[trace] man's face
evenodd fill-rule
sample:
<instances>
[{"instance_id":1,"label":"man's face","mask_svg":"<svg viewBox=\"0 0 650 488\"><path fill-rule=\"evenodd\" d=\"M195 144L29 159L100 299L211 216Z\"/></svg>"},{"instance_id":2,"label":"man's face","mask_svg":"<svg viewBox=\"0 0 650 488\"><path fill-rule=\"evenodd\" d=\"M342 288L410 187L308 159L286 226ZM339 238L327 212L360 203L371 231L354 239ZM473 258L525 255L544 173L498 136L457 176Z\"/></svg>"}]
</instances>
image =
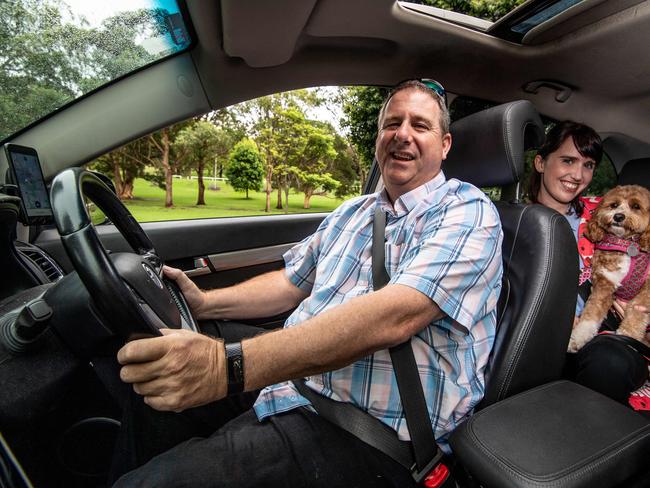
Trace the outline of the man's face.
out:
<instances>
[{"instance_id":1,"label":"man's face","mask_svg":"<svg viewBox=\"0 0 650 488\"><path fill-rule=\"evenodd\" d=\"M376 156L388 194L393 202L398 198L428 181L438 174L442 164L451 146L451 134L442 135L439 123L439 107L437 102L428 94L413 88L408 88L395 94L386 107L383 118L379 124L379 130L376 142Z\"/></svg>"}]
</instances>

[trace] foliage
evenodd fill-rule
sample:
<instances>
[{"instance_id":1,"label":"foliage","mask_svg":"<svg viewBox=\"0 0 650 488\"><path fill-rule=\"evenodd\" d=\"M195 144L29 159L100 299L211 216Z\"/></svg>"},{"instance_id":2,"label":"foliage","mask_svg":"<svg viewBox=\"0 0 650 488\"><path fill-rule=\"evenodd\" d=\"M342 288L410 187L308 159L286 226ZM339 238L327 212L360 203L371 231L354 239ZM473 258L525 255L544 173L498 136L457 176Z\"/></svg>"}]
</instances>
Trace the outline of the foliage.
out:
<instances>
[{"instance_id":1,"label":"foliage","mask_svg":"<svg viewBox=\"0 0 650 488\"><path fill-rule=\"evenodd\" d=\"M361 193L361 183L366 180L367 173L362 166L358 153L352 145L343 137L337 133L334 133L334 149L337 155L331 166L332 177L340 183L335 191L335 195L340 198L350 195Z\"/></svg>"},{"instance_id":2,"label":"foliage","mask_svg":"<svg viewBox=\"0 0 650 488\"><path fill-rule=\"evenodd\" d=\"M261 156L255 142L249 139L244 139L237 143L230 154L228 166L226 170L226 175L233 188L238 191L245 191L247 200L249 197L249 190L259 190L262 184L262 180L264 176L264 169Z\"/></svg>"},{"instance_id":3,"label":"foliage","mask_svg":"<svg viewBox=\"0 0 650 488\"><path fill-rule=\"evenodd\" d=\"M595 169L593 178L591 183L585 192L588 195L599 196L603 195L617 184L617 176L613 165L609 158L604 153L602 160Z\"/></svg>"},{"instance_id":4,"label":"foliage","mask_svg":"<svg viewBox=\"0 0 650 488\"><path fill-rule=\"evenodd\" d=\"M526 0L423 0L420 2L415 2L469 15L486 20L494 22L525 1Z\"/></svg>"},{"instance_id":5,"label":"foliage","mask_svg":"<svg viewBox=\"0 0 650 488\"><path fill-rule=\"evenodd\" d=\"M340 123L348 132L348 136L359 157L361 166L367 171L371 166L374 158L375 140L378 132L377 121L380 109L384 99L388 93L388 88L372 87L348 87L341 90L341 103L344 116Z\"/></svg>"},{"instance_id":6,"label":"foliage","mask_svg":"<svg viewBox=\"0 0 650 488\"><path fill-rule=\"evenodd\" d=\"M305 111L319 106L324 101L317 93L304 90L275 94L249 102L250 111L256 118L253 130L264 157L265 169L266 211L270 210L270 195L274 186L277 191L277 208L282 209L282 192L286 200L290 187L298 188L305 193L305 208L309 208L309 200L311 196L325 190L323 186L316 183L319 178L311 178L310 175L321 175L325 172L332 170L335 165L341 166L350 160L337 160L338 154L334 147L336 133L331 125L308 119Z\"/></svg>"},{"instance_id":7,"label":"foliage","mask_svg":"<svg viewBox=\"0 0 650 488\"><path fill-rule=\"evenodd\" d=\"M228 134L224 130L216 128L214 124L205 120L199 120L179 131L172 145L178 154L182 154L185 160L189 166L196 170L198 177L197 179L198 187L197 205L205 205L205 186L203 180L203 174L206 164L214 163L218 155L223 153L231 148L231 142Z\"/></svg>"},{"instance_id":8,"label":"foliage","mask_svg":"<svg viewBox=\"0 0 650 488\"><path fill-rule=\"evenodd\" d=\"M83 18L76 18L63 2L55 0L13 0L0 2L0 85L3 89L0 95L0 140L81 95L109 81L152 61L154 57L135 42L149 32L161 32L167 29L163 20L167 11L156 9L142 9L130 12L124 12L107 19L98 28L91 28Z\"/></svg>"},{"instance_id":9,"label":"foliage","mask_svg":"<svg viewBox=\"0 0 650 488\"><path fill-rule=\"evenodd\" d=\"M91 169L101 172L112 177L118 197L124 200L133 198L134 181L138 177L144 176L145 162L147 153L150 151L150 147L145 138L141 138L106 154L98 158L90 165Z\"/></svg>"}]
</instances>

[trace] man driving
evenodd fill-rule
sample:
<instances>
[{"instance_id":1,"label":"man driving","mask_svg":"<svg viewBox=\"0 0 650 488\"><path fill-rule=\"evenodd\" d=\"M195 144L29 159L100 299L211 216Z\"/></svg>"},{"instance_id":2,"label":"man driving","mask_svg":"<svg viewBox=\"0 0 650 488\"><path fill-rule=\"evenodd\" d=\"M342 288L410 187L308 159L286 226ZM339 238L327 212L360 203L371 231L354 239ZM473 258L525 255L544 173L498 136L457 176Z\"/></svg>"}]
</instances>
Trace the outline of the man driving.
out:
<instances>
[{"instance_id":1,"label":"man driving","mask_svg":"<svg viewBox=\"0 0 650 488\"><path fill-rule=\"evenodd\" d=\"M440 168L452 144L443 88L431 80L410 80L397 85L386 98L379 116L376 155L385 188L379 192L349 200L326 217L315 233L284 254L285 268L225 289L201 291L180 271L166 267L165 274L177 282L197 319L235 320L267 317L294 309L282 329L227 343L209 336L181 330L163 330L163 336L128 342L118 353L122 377L152 410L190 413L202 404L208 411L224 397L261 390L253 407L213 432L188 429L188 440L157 456L120 479L118 486L384 486L413 484L409 471L382 453L319 416L289 380L303 377L308 388L335 401L351 403L395 430L401 440L410 439L388 349L410 339L438 445L448 453L447 436L481 399L484 391L484 372L494 339L497 301L501 284L501 229L496 209L480 190L464 182L446 179ZM391 281L374 292L371 268L372 220L377 205L388 215L385 231L385 264ZM148 435L136 442L155 442L155 435Z\"/></svg>"}]
</instances>

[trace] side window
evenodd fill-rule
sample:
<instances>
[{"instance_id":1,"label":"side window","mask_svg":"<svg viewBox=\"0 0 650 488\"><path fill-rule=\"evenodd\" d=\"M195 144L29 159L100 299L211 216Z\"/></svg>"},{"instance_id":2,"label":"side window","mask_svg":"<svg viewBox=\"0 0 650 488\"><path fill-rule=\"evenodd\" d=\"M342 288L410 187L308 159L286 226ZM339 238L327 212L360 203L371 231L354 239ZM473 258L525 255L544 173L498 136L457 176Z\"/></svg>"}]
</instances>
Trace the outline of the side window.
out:
<instances>
[{"instance_id":1,"label":"side window","mask_svg":"<svg viewBox=\"0 0 650 488\"><path fill-rule=\"evenodd\" d=\"M584 193L589 196L601 196L617 185L617 175L613 164L607 154L603 153L603 157L600 163L595 169L592 181Z\"/></svg>"},{"instance_id":2,"label":"side window","mask_svg":"<svg viewBox=\"0 0 650 488\"><path fill-rule=\"evenodd\" d=\"M90 168L112 178L119 196L139 222L206 218L332 211L346 199L359 195L369 169L349 135L355 129L343 109L348 88L326 87L280 93L245 102L169 126L97 158L89 164Z\"/></svg>"}]
</instances>

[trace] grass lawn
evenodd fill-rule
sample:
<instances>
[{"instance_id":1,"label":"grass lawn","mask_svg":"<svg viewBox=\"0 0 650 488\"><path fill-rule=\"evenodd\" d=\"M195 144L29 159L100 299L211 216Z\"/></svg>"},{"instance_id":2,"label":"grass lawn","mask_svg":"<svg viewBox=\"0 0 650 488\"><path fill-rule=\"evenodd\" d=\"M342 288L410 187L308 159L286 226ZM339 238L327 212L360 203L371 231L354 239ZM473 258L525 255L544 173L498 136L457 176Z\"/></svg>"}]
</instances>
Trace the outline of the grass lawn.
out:
<instances>
[{"instance_id":1,"label":"grass lawn","mask_svg":"<svg viewBox=\"0 0 650 488\"><path fill-rule=\"evenodd\" d=\"M245 199L245 192L236 192L226 183L221 181L217 182L218 190L210 189L215 183L206 180L205 206L196 206L198 187L196 180L174 179L173 184L173 208L164 208L165 192L144 179L136 179L134 187L134 200L123 201L130 211L139 222L143 222L221 217L257 215L269 215L264 212L266 194L262 192L249 191L249 199ZM274 209L277 201L277 191L271 194L271 214L299 213L312 212L329 212L341 204L343 200L327 196L315 196L311 198L311 209L302 209L304 196L300 193L289 192L289 211Z\"/></svg>"}]
</instances>

